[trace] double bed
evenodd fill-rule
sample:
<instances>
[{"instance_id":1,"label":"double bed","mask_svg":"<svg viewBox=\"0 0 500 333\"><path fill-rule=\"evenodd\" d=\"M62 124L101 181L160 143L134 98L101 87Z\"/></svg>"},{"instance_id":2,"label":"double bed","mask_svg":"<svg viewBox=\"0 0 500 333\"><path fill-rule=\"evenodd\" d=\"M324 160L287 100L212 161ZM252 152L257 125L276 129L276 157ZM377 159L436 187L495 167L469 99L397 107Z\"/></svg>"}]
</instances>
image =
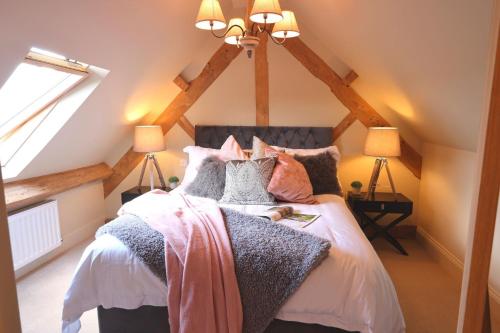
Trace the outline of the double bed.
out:
<instances>
[{"instance_id":1,"label":"double bed","mask_svg":"<svg viewBox=\"0 0 500 333\"><path fill-rule=\"evenodd\" d=\"M337 195L325 194L315 196L319 204L285 204L302 213L321 214L320 218L301 230L327 240L332 244L325 260L311 272L298 288L281 307L266 332L327 332L398 333L406 331L404 321L393 284L376 253L347 207L343 198ZM100 333L129 332L169 332L167 309L167 287L132 251L119 240L111 235L102 235L89 245L82 256L64 301L63 333L76 333L80 327L79 318L85 311L98 307ZM243 148L251 148L252 137L256 135L273 145L297 148L316 148L330 146L332 142L332 128L265 127L196 126L196 145L211 148L219 148L226 137L232 133ZM231 205L220 205L250 215L262 211L264 207L257 205Z\"/></svg>"}]
</instances>

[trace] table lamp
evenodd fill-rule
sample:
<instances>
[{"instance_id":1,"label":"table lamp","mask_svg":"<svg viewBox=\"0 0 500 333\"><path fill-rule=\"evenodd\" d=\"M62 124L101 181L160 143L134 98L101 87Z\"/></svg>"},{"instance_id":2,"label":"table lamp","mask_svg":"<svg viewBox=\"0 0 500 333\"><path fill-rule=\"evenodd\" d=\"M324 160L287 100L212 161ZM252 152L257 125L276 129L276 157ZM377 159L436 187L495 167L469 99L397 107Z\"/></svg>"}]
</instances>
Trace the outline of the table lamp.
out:
<instances>
[{"instance_id":1,"label":"table lamp","mask_svg":"<svg viewBox=\"0 0 500 333\"><path fill-rule=\"evenodd\" d=\"M162 188L165 189L166 185L157 160L154 153L165 150L165 145L164 138L161 126L135 126L134 144L133 151L141 153L146 153L141 171L139 182L139 188L141 187L146 167L149 162L149 174L151 191L154 189L154 174L153 167L156 168Z\"/></svg>"},{"instance_id":2,"label":"table lamp","mask_svg":"<svg viewBox=\"0 0 500 333\"><path fill-rule=\"evenodd\" d=\"M374 198L374 195L380 173L383 166L386 169L394 197L397 198L394 183L389 169L387 157L396 157L401 155L399 132L397 128L391 127L369 127L365 144L364 153L365 155L377 157L376 158L367 193L367 199Z\"/></svg>"}]
</instances>

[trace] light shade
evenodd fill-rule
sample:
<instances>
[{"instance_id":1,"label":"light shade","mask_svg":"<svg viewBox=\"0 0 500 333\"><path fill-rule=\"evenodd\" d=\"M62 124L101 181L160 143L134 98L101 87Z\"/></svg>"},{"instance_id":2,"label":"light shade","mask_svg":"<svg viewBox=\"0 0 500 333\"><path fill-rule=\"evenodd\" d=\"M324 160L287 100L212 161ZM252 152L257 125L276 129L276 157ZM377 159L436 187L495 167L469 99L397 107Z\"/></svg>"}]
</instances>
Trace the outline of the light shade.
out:
<instances>
[{"instance_id":1,"label":"light shade","mask_svg":"<svg viewBox=\"0 0 500 333\"><path fill-rule=\"evenodd\" d=\"M257 23L277 23L283 19L282 12L278 0L255 0L252 10L250 14L250 20Z\"/></svg>"},{"instance_id":2,"label":"light shade","mask_svg":"<svg viewBox=\"0 0 500 333\"><path fill-rule=\"evenodd\" d=\"M370 127L368 130L368 134L366 139L364 153L366 155L378 157L395 157L401 155L400 145L400 141L399 132L397 128L389 127Z\"/></svg>"},{"instance_id":3,"label":"light shade","mask_svg":"<svg viewBox=\"0 0 500 333\"><path fill-rule=\"evenodd\" d=\"M232 18L229 22L228 29L230 29L227 33L225 40L226 43L234 45L237 45L239 41L243 34L241 29L237 27L233 27L233 26L237 26L241 27L244 32L246 29L244 20L241 18Z\"/></svg>"},{"instance_id":4,"label":"light shade","mask_svg":"<svg viewBox=\"0 0 500 333\"><path fill-rule=\"evenodd\" d=\"M195 26L200 29L205 30L218 30L226 28L226 21L223 14L220 4L218 0L202 0L196 21Z\"/></svg>"},{"instance_id":5,"label":"light shade","mask_svg":"<svg viewBox=\"0 0 500 333\"><path fill-rule=\"evenodd\" d=\"M133 148L135 152L148 153L157 152L165 150L165 145L164 138L161 126L136 126L135 129L134 142L134 146Z\"/></svg>"},{"instance_id":6,"label":"light shade","mask_svg":"<svg viewBox=\"0 0 500 333\"><path fill-rule=\"evenodd\" d=\"M272 36L278 38L289 38L296 37L300 35L300 33L294 12L290 11L282 11L283 19L274 25Z\"/></svg>"}]
</instances>

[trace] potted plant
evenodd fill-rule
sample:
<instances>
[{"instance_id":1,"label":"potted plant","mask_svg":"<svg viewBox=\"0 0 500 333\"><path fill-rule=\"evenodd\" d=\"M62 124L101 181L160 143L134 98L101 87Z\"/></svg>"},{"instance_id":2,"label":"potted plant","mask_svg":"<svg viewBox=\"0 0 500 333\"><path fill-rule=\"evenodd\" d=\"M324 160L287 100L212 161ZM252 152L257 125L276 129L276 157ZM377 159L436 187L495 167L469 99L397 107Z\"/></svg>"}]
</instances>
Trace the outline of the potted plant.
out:
<instances>
[{"instance_id":1,"label":"potted plant","mask_svg":"<svg viewBox=\"0 0 500 333\"><path fill-rule=\"evenodd\" d=\"M356 180L351 183L352 191L353 194L359 195L361 193L361 189L363 185L361 182Z\"/></svg>"},{"instance_id":2,"label":"potted plant","mask_svg":"<svg viewBox=\"0 0 500 333\"><path fill-rule=\"evenodd\" d=\"M168 179L169 183L169 187L172 189L174 189L178 186L179 180L180 179L176 176L172 176Z\"/></svg>"}]
</instances>

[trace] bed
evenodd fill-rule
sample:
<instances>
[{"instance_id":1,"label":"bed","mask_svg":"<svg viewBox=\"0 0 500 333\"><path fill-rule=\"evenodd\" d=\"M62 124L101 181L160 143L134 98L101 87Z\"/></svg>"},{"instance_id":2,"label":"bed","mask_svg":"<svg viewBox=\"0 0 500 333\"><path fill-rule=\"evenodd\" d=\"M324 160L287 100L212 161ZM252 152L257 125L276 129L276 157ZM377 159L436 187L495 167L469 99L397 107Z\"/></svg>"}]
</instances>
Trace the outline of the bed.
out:
<instances>
[{"instance_id":1,"label":"bed","mask_svg":"<svg viewBox=\"0 0 500 333\"><path fill-rule=\"evenodd\" d=\"M267 329L266 333L281 332L326 332L399 333L405 331L405 324L394 287L378 256L362 232L341 196L326 194L317 196L318 205L292 204L295 209L305 213L322 214L320 218L303 230L308 233L327 239L332 245L327 258L309 275L292 296L288 298ZM79 317L87 310L98 307L99 327L101 333L130 332L169 332L166 302L167 287L128 248L113 236L106 235L98 238L87 247L77 268L73 280L65 297L63 316L65 333L74 333L80 329ZM250 148L253 135L258 136L270 144L295 148L317 148L332 145L332 128L285 127L197 126L195 145L217 149L231 133L244 149ZM232 209L245 213L254 213L263 207L246 205L230 205Z\"/></svg>"}]
</instances>

